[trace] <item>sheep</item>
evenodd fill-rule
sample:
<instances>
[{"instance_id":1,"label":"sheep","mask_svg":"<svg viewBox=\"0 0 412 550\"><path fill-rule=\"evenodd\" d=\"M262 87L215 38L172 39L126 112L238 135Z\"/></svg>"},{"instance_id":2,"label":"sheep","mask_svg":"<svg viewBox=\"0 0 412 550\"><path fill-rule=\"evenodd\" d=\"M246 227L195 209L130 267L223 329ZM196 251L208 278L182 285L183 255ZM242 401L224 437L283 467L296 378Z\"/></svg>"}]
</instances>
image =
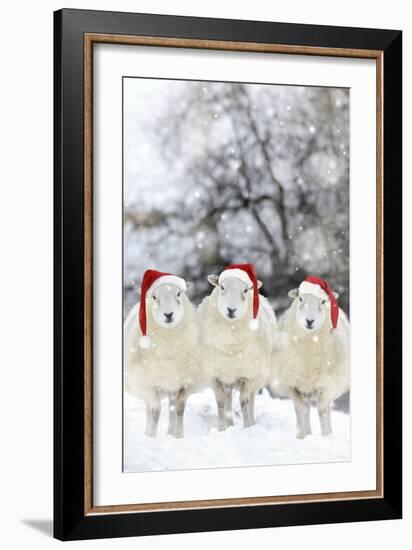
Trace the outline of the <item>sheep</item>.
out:
<instances>
[{"instance_id":1,"label":"sheep","mask_svg":"<svg viewBox=\"0 0 412 550\"><path fill-rule=\"evenodd\" d=\"M349 322L347 317L337 304L338 294L331 291L326 281L309 276L298 288L291 290L288 294L294 301L279 320L279 328L278 337L273 350L272 365L274 380L272 384L273 391L279 395L292 397L297 421L297 438L304 438L311 433L310 414L310 399L316 399L322 437L331 434L332 430L330 408L333 401L349 389Z\"/></svg>"},{"instance_id":2,"label":"sheep","mask_svg":"<svg viewBox=\"0 0 412 550\"><path fill-rule=\"evenodd\" d=\"M240 390L240 399L244 428L249 427L255 423L254 408L255 392L267 384L270 371L271 346L276 325L275 314L266 299L257 292L263 283L252 279L241 269L231 266L218 276L214 274L208 275L208 281L215 287L210 295L203 300L198 309L201 331L202 352L208 365L209 375L216 399L218 410L218 430L222 431L233 425L232 404L232 394L234 389ZM255 316L256 303L258 310Z\"/></svg>"},{"instance_id":3,"label":"sheep","mask_svg":"<svg viewBox=\"0 0 412 550\"><path fill-rule=\"evenodd\" d=\"M142 326L141 308L139 303L132 308L124 323L125 387L130 394L145 401L147 422L145 434L151 437L156 436L161 407L161 397L169 397L169 420L168 433L180 439L184 435L183 418L186 402L189 395L205 384L204 373L200 359L198 324L195 315L195 308L189 300L185 291L189 285L179 278L171 276L157 279L159 284L153 284L141 299L145 306L146 317L145 328L150 335L150 340Z\"/></svg>"}]
</instances>

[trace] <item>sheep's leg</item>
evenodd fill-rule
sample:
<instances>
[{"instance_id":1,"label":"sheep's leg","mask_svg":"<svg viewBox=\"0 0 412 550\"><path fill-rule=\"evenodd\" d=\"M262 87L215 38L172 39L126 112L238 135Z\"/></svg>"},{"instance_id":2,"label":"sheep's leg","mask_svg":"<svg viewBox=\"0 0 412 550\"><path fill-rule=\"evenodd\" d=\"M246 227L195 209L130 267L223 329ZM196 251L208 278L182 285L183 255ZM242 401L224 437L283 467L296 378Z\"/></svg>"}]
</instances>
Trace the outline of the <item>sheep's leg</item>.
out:
<instances>
[{"instance_id":1,"label":"sheep's leg","mask_svg":"<svg viewBox=\"0 0 412 550\"><path fill-rule=\"evenodd\" d=\"M302 395L303 407L303 424L305 435L306 436L311 434L312 432L311 428L310 415L310 396L306 395L304 395L303 397Z\"/></svg>"},{"instance_id":2,"label":"sheep's leg","mask_svg":"<svg viewBox=\"0 0 412 550\"><path fill-rule=\"evenodd\" d=\"M299 439L302 439L306 437L305 422L305 405L302 398L301 394L295 389L291 391L291 396L294 406L296 415L297 427L297 433L296 437Z\"/></svg>"},{"instance_id":3,"label":"sheep's leg","mask_svg":"<svg viewBox=\"0 0 412 550\"><path fill-rule=\"evenodd\" d=\"M172 392L169 396L169 415L168 432L166 432L170 435L175 435L176 427L176 400L177 394Z\"/></svg>"},{"instance_id":4,"label":"sheep's leg","mask_svg":"<svg viewBox=\"0 0 412 550\"><path fill-rule=\"evenodd\" d=\"M145 433L147 436L151 428L151 410L149 401L145 401L146 413L146 426Z\"/></svg>"},{"instance_id":5,"label":"sheep's leg","mask_svg":"<svg viewBox=\"0 0 412 550\"><path fill-rule=\"evenodd\" d=\"M147 405L148 414L147 417L148 420L145 434L150 437L155 437L157 433L158 422L160 417L160 397L158 392L153 392Z\"/></svg>"},{"instance_id":6,"label":"sheep's leg","mask_svg":"<svg viewBox=\"0 0 412 550\"><path fill-rule=\"evenodd\" d=\"M225 419L225 423L226 427L233 426L234 422L233 420L232 401L232 394L233 390L232 386L228 385L227 384L224 388L225 392L225 402L224 409Z\"/></svg>"},{"instance_id":7,"label":"sheep's leg","mask_svg":"<svg viewBox=\"0 0 412 550\"><path fill-rule=\"evenodd\" d=\"M331 434L332 432L330 413L330 401L328 401L321 396L318 401L318 411L320 423L321 431L321 435L324 436Z\"/></svg>"},{"instance_id":8,"label":"sheep's leg","mask_svg":"<svg viewBox=\"0 0 412 550\"><path fill-rule=\"evenodd\" d=\"M225 409L225 393L223 384L217 379L214 379L213 383L213 387L215 394L217 404L218 412L218 430L223 432L226 428Z\"/></svg>"},{"instance_id":9,"label":"sheep's leg","mask_svg":"<svg viewBox=\"0 0 412 550\"><path fill-rule=\"evenodd\" d=\"M250 409L250 393L251 395L249 384L242 382L240 386L240 401L243 418L243 427L246 428L251 426Z\"/></svg>"},{"instance_id":10,"label":"sheep's leg","mask_svg":"<svg viewBox=\"0 0 412 550\"><path fill-rule=\"evenodd\" d=\"M249 413L251 425L254 425L255 423L255 391L252 391L250 395L249 407Z\"/></svg>"},{"instance_id":11,"label":"sheep's leg","mask_svg":"<svg viewBox=\"0 0 412 550\"><path fill-rule=\"evenodd\" d=\"M329 404L327 415L327 427L330 435L331 434L332 434L331 414L331 408L332 410L331 404Z\"/></svg>"},{"instance_id":12,"label":"sheep's leg","mask_svg":"<svg viewBox=\"0 0 412 550\"><path fill-rule=\"evenodd\" d=\"M176 417L175 438L182 438L184 435L184 430L183 421L186 402L188 395L188 389L182 388L178 393L176 399Z\"/></svg>"}]
</instances>

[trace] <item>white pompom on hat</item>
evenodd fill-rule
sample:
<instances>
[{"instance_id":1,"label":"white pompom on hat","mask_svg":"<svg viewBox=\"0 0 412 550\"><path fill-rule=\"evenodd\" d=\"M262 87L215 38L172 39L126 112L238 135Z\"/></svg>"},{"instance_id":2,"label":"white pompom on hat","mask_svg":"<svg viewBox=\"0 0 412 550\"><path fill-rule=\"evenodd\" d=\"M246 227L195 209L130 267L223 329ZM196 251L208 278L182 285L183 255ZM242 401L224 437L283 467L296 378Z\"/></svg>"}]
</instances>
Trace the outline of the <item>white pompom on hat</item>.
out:
<instances>
[{"instance_id":1,"label":"white pompom on hat","mask_svg":"<svg viewBox=\"0 0 412 550\"><path fill-rule=\"evenodd\" d=\"M257 330L259 327L259 321L257 317L259 309L259 303L258 280L256 270L254 264L234 264L229 266L228 266L223 270L219 276L219 283L220 283L229 277L235 277L249 285L253 285L253 307L252 318L249 322L249 330Z\"/></svg>"},{"instance_id":2,"label":"white pompom on hat","mask_svg":"<svg viewBox=\"0 0 412 550\"><path fill-rule=\"evenodd\" d=\"M167 273L154 270L146 270L143 276L141 287L141 297L139 311L139 322L141 331L141 335L139 339L139 346L143 349L147 349L151 348L152 343L149 335L147 335L147 311L146 298L150 295L162 284L172 284L178 287L181 291L185 292L187 289L184 279Z\"/></svg>"}]
</instances>

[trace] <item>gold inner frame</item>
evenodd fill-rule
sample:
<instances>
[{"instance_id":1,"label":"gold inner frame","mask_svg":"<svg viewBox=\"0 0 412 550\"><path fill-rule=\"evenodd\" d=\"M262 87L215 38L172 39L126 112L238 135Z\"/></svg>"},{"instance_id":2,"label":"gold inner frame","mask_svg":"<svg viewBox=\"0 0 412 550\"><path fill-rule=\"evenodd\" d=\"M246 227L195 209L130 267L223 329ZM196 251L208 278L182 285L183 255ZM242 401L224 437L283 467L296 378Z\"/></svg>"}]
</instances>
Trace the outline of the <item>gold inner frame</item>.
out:
<instances>
[{"instance_id":1,"label":"gold inner frame","mask_svg":"<svg viewBox=\"0 0 412 550\"><path fill-rule=\"evenodd\" d=\"M286 503L383 498L383 375L383 261L384 257L383 240L383 51L340 48L330 48L289 45L155 37L85 33L84 38L84 413L84 480L84 515L108 513L145 512L151 511L278 504ZM376 262L376 420L376 490L297 495L231 498L221 499L116 505L94 506L93 501L93 47L94 43L103 43L181 48L323 56L340 57L367 58L376 60Z\"/></svg>"}]
</instances>

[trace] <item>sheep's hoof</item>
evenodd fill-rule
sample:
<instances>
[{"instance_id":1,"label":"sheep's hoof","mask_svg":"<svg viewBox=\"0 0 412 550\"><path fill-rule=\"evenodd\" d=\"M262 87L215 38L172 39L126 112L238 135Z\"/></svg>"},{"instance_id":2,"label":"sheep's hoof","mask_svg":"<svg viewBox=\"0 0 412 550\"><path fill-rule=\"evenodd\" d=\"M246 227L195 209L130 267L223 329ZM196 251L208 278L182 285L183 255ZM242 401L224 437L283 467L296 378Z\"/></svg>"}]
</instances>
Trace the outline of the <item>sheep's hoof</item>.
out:
<instances>
[{"instance_id":1,"label":"sheep's hoof","mask_svg":"<svg viewBox=\"0 0 412 550\"><path fill-rule=\"evenodd\" d=\"M299 431L298 431L296 435L296 438L299 439L303 439L305 438L307 434L305 432Z\"/></svg>"},{"instance_id":2,"label":"sheep's hoof","mask_svg":"<svg viewBox=\"0 0 412 550\"><path fill-rule=\"evenodd\" d=\"M218 425L218 431L221 432L225 431L226 429L226 425Z\"/></svg>"}]
</instances>

